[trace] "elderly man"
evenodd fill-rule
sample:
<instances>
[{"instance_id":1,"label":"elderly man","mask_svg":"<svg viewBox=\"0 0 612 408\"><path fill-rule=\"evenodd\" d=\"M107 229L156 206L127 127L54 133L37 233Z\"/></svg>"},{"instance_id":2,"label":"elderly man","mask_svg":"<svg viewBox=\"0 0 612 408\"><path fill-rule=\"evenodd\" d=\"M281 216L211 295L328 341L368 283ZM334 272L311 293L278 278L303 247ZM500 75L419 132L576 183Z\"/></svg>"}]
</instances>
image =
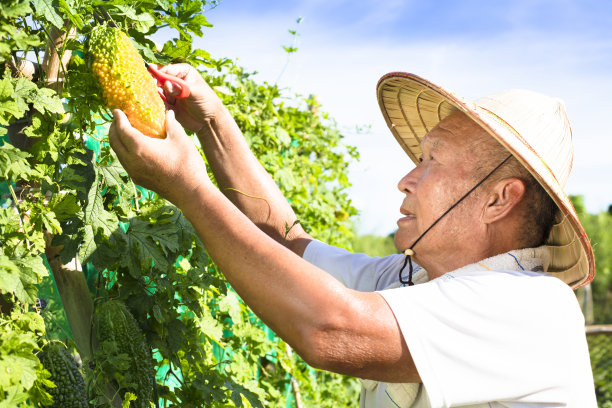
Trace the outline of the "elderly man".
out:
<instances>
[{"instance_id":1,"label":"elderly man","mask_svg":"<svg viewBox=\"0 0 612 408\"><path fill-rule=\"evenodd\" d=\"M474 105L414 75L399 73L387 74L378 84L378 100L389 127L416 167L399 181L398 187L405 195L394 243L404 254L379 259L351 253L314 240L297 224L285 239L285 225L292 225L296 216L273 181L253 156L232 117L198 73L187 65L165 66L164 71L188 82L192 93L187 99L175 99L178 89L167 81L165 92L172 108L167 115L167 139L148 139L132 127L123 112L115 111L109 139L123 165L136 182L159 193L178 206L193 224L210 254L233 287L260 318L314 367L362 378L361 407L596 407L582 315L571 289L590 282L594 274L593 250L563 189L572 161L571 132L561 102L529 91L510 91L484 98ZM202 158L182 128L196 132L223 194L208 179ZM236 189L268 199L264 202L236 193Z\"/></svg>"}]
</instances>

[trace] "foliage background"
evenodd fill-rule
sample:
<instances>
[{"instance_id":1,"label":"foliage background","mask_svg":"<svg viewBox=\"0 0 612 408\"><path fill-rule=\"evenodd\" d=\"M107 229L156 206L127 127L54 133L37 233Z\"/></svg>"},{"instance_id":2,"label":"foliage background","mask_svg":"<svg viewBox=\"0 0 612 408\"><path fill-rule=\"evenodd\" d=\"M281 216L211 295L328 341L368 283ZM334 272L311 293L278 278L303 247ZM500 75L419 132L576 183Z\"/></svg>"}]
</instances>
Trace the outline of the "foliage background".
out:
<instances>
[{"instance_id":1,"label":"foliage background","mask_svg":"<svg viewBox=\"0 0 612 408\"><path fill-rule=\"evenodd\" d=\"M132 184L105 141L110 115L102 106L99 90L87 67L86 34L105 17L126 31L147 61L156 63L187 62L199 68L233 114L255 154L272 175L295 210L299 220L312 235L333 244L349 247L352 234L351 216L356 213L346 194L348 161L358 157L354 148L345 145L332 119L320 111L315 99L292 95L273 84L254 82L249 74L231 60L213 58L204 50L192 48L192 36L201 36L210 25L204 13L215 4L193 0L174 3L167 0L126 1L66 0L7 0L0 9L0 126L0 182L4 182L0 218L0 327L0 407L49 405L48 372L41 366L35 353L50 339L60 339L80 352L92 406L111 406L111 399L104 390L107 380L122 394L130 385L125 383L125 359L87 351L79 334L90 330L77 320L78 311L111 299L122 299L136 318L156 361L157 379L156 395L161 406L344 406L357 404L357 381L310 368L254 316L227 284L207 255L194 230L174 205ZM35 62L38 68L31 79L15 68L24 58ZM47 62L53 53L71 55L69 61L54 71ZM171 37L158 49L150 38L162 28ZM85 288L86 294L66 290L65 281ZM48 42L65 34L65 41Z\"/></svg>"}]
</instances>

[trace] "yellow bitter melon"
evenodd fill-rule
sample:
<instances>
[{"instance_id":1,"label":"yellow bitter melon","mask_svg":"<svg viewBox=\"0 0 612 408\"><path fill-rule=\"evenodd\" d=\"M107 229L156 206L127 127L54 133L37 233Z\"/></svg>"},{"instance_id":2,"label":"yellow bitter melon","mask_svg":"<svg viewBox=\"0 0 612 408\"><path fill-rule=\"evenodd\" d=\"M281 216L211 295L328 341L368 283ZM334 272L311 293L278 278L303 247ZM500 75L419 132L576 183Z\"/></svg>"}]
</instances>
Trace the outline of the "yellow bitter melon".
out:
<instances>
[{"instance_id":1,"label":"yellow bitter melon","mask_svg":"<svg viewBox=\"0 0 612 408\"><path fill-rule=\"evenodd\" d=\"M110 109L120 109L125 113L134 127L147 136L159 138L165 138L165 105L158 93L155 80L151 76L145 66L144 61L126 34L117 28L101 25L94 28L90 34L88 46L92 71L98 80L106 107Z\"/></svg>"},{"instance_id":2,"label":"yellow bitter melon","mask_svg":"<svg viewBox=\"0 0 612 408\"><path fill-rule=\"evenodd\" d=\"M58 342L53 342L46 345L39 355L39 358L44 368L51 374L50 379L57 387L46 389L53 398L53 403L50 408L88 408L88 403L87 394L83 377L76 361L72 355L62 343Z\"/></svg>"},{"instance_id":3,"label":"yellow bitter melon","mask_svg":"<svg viewBox=\"0 0 612 408\"><path fill-rule=\"evenodd\" d=\"M133 316L122 302L117 300L111 300L100 305L96 311L98 344L101 345L105 342L114 343L115 347L108 348L115 351L117 356L122 354L130 361L125 370L118 367L113 367L116 373L120 372L121 376L113 376L122 380L117 382L121 392L131 392L138 398L131 406L137 408L149 408L153 397L155 382L155 375L150 348L146 342L143 334ZM110 361L114 356L106 356Z\"/></svg>"}]
</instances>

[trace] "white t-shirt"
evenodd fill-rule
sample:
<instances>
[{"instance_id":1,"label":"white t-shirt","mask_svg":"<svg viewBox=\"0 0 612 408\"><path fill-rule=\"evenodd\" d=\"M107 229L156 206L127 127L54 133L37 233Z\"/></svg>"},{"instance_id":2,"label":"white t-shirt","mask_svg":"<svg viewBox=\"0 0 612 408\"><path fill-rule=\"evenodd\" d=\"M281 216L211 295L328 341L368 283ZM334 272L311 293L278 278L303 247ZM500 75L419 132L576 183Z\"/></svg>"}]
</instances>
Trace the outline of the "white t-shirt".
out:
<instances>
[{"instance_id":1,"label":"white t-shirt","mask_svg":"<svg viewBox=\"0 0 612 408\"><path fill-rule=\"evenodd\" d=\"M513 251L456 270L428 282L426 271L415 265L413 279L415 286L399 286L398 274L404 260L402 255L374 258L313 241L306 249L303 258L326 271L350 288L362 291L379 291L393 311L421 378L424 386L365 381L361 396L361 407L369 408L398 407L466 407L473 408L496 407L563 407L586 408L596 407L593 379L584 329L584 318L572 290L560 280L540 272L532 272L546 267L546 256L543 248Z\"/></svg>"}]
</instances>

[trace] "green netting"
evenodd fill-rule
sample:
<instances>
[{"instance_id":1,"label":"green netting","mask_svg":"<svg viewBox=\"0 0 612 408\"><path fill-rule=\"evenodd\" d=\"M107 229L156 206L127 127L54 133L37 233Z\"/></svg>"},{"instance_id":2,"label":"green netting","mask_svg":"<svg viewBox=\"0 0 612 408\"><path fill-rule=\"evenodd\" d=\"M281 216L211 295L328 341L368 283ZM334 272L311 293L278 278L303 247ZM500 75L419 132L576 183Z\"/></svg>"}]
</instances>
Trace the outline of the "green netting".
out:
<instances>
[{"instance_id":1,"label":"green netting","mask_svg":"<svg viewBox=\"0 0 612 408\"><path fill-rule=\"evenodd\" d=\"M587 336L591 361L593 372L596 394L599 408L612 408L612 333L601 333Z\"/></svg>"},{"instance_id":2,"label":"green netting","mask_svg":"<svg viewBox=\"0 0 612 408\"><path fill-rule=\"evenodd\" d=\"M73 341L73 336L69 325L67 319L54 277L49 264L45 256L43 255L44 262L49 274L41 283L37 285L38 291L38 298L46 302L46 306L44 312L50 322L51 327L47 327L47 336L52 339L56 339L64 341L69 340Z\"/></svg>"}]
</instances>

